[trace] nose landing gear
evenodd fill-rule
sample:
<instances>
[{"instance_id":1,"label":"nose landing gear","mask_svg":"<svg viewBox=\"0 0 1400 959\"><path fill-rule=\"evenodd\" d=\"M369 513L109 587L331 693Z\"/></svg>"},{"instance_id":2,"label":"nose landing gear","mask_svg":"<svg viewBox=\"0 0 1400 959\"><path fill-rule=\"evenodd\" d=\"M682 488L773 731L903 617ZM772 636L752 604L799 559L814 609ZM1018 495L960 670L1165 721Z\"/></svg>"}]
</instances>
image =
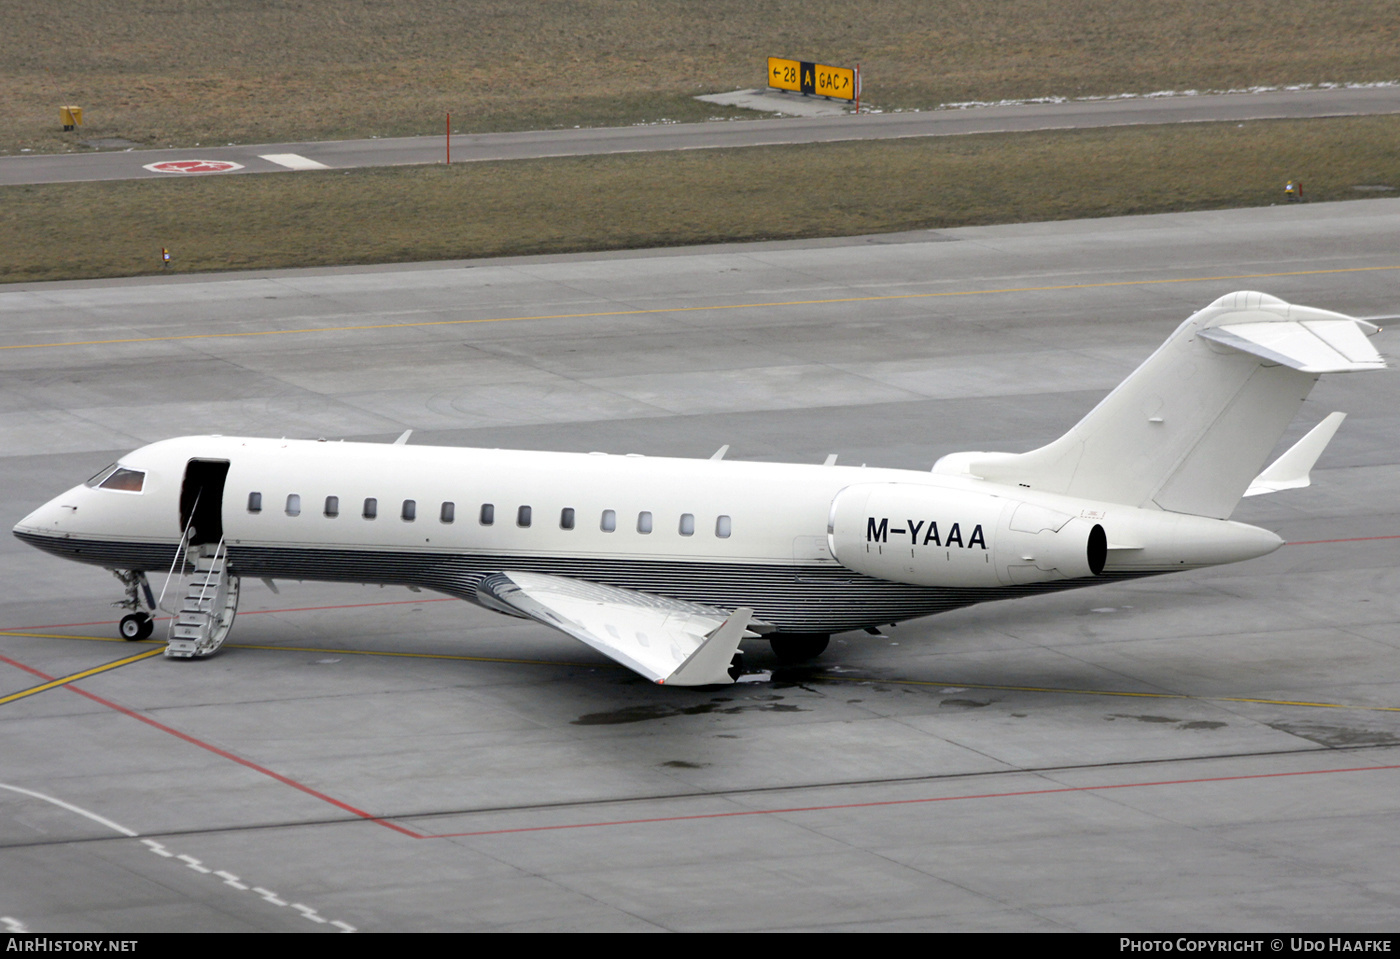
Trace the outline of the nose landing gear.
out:
<instances>
[{"instance_id":1,"label":"nose landing gear","mask_svg":"<svg viewBox=\"0 0 1400 959\"><path fill-rule=\"evenodd\" d=\"M141 611L124 616L119 622L119 631L123 639L130 641L144 640L152 635L154 628L153 620L147 613Z\"/></svg>"},{"instance_id":2,"label":"nose landing gear","mask_svg":"<svg viewBox=\"0 0 1400 959\"><path fill-rule=\"evenodd\" d=\"M123 600L113 603L115 607L133 610L123 617L119 624L120 636L129 641L145 640L153 634L154 624L151 614L156 610L156 602L144 571L121 570L111 569L112 573L122 582L126 594Z\"/></svg>"}]
</instances>

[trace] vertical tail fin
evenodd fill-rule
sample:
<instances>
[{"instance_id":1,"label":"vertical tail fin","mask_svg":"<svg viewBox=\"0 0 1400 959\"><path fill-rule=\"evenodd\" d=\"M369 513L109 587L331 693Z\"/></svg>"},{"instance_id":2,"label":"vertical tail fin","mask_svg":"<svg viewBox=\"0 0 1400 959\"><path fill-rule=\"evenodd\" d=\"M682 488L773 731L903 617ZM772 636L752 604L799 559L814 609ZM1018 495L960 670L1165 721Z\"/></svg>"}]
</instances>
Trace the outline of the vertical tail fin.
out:
<instances>
[{"instance_id":1,"label":"vertical tail fin","mask_svg":"<svg viewBox=\"0 0 1400 959\"><path fill-rule=\"evenodd\" d=\"M1222 297L1192 316L1147 360L1063 437L1025 454L962 453L943 458L935 467L936 472L967 472L988 480L1085 498L1220 518L1228 518L1321 373L1384 369L1386 364L1366 338L1379 328L1344 315L1291 304L1260 292L1239 292Z\"/></svg>"}]
</instances>

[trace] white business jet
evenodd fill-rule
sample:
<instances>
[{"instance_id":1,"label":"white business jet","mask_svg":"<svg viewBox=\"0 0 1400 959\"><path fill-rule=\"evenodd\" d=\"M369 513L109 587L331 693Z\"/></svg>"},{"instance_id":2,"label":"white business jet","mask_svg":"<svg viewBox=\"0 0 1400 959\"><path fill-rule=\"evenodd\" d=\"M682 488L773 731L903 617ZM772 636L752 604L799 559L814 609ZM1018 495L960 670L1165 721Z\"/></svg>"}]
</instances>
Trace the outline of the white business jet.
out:
<instances>
[{"instance_id":1,"label":"white business jet","mask_svg":"<svg viewBox=\"0 0 1400 959\"><path fill-rule=\"evenodd\" d=\"M145 446L31 513L13 529L18 538L51 554L111 569L127 587L121 631L130 640L148 637L158 609L172 612L166 656L205 657L221 646L235 618L241 577L390 584L435 590L558 629L658 683L696 686L734 682L742 676L740 641L765 635L781 660L819 655L832 633L877 627L980 602L1245 560L1280 547L1277 534L1227 519L1242 497L1309 485L1309 471L1345 416L1334 412L1265 470L1259 470L1321 373L1379 370L1387 365L1366 338L1379 329L1364 321L1250 292L1224 296L1186 320L1163 346L1064 436L1030 453L965 452L944 456L928 472L825 465L772 464L671 458L423 447L375 444L214 436L181 437ZM158 599L146 574L165 577Z\"/></svg>"}]
</instances>

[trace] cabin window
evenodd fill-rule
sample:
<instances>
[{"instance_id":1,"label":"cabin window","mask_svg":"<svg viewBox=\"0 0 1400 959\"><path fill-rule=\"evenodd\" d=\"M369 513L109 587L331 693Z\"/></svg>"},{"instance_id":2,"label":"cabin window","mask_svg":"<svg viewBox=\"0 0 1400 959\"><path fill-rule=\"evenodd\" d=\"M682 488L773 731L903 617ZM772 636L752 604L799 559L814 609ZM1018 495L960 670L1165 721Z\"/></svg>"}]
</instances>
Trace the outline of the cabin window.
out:
<instances>
[{"instance_id":1,"label":"cabin window","mask_svg":"<svg viewBox=\"0 0 1400 959\"><path fill-rule=\"evenodd\" d=\"M679 523L679 533L683 536L693 536L695 528L694 514L686 513L681 515Z\"/></svg>"},{"instance_id":2,"label":"cabin window","mask_svg":"<svg viewBox=\"0 0 1400 959\"><path fill-rule=\"evenodd\" d=\"M481 525L488 526L493 525L494 521L494 505L488 503L482 505L480 511L480 516L479 520Z\"/></svg>"},{"instance_id":3,"label":"cabin window","mask_svg":"<svg viewBox=\"0 0 1400 959\"><path fill-rule=\"evenodd\" d=\"M441 503L440 518L440 522L447 524L453 523L455 519L455 503L448 501Z\"/></svg>"},{"instance_id":4,"label":"cabin window","mask_svg":"<svg viewBox=\"0 0 1400 959\"><path fill-rule=\"evenodd\" d=\"M603 532L613 532L616 528L616 514L615 510L608 509L603 511L600 525Z\"/></svg>"},{"instance_id":5,"label":"cabin window","mask_svg":"<svg viewBox=\"0 0 1400 959\"><path fill-rule=\"evenodd\" d=\"M407 522L413 522L416 518L416 501L410 499L402 501L401 518Z\"/></svg>"},{"instance_id":6,"label":"cabin window","mask_svg":"<svg viewBox=\"0 0 1400 959\"><path fill-rule=\"evenodd\" d=\"M377 517L377 498L367 498L364 500L362 516L366 519L372 520Z\"/></svg>"},{"instance_id":7,"label":"cabin window","mask_svg":"<svg viewBox=\"0 0 1400 959\"><path fill-rule=\"evenodd\" d=\"M248 495L248 501L247 508L250 513L257 513L261 512L262 506L262 494L259 492L250 492Z\"/></svg>"},{"instance_id":8,"label":"cabin window","mask_svg":"<svg viewBox=\"0 0 1400 959\"><path fill-rule=\"evenodd\" d=\"M715 532L716 537L721 538L729 538L731 534L731 517L727 515L721 515L717 517Z\"/></svg>"},{"instance_id":9,"label":"cabin window","mask_svg":"<svg viewBox=\"0 0 1400 959\"><path fill-rule=\"evenodd\" d=\"M334 518L338 516L339 510L339 500L337 496L327 496L324 505L324 515L329 518Z\"/></svg>"},{"instance_id":10,"label":"cabin window","mask_svg":"<svg viewBox=\"0 0 1400 959\"><path fill-rule=\"evenodd\" d=\"M298 516L301 511L301 498L299 494L289 494L287 497L285 511L288 516Z\"/></svg>"},{"instance_id":11,"label":"cabin window","mask_svg":"<svg viewBox=\"0 0 1400 959\"><path fill-rule=\"evenodd\" d=\"M100 482L99 487L103 489L138 493L142 491L145 473L143 472L119 467Z\"/></svg>"},{"instance_id":12,"label":"cabin window","mask_svg":"<svg viewBox=\"0 0 1400 959\"><path fill-rule=\"evenodd\" d=\"M561 529L570 530L574 529L575 525L575 508L564 508L561 510L560 523Z\"/></svg>"},{"instance_id":13,"label":"cabin window","mask_svg":"<svg viewBox=\"0 0 1400 959\"><path fill-rule=\"evenodd\" d=\"M650 534L653 529L653 514L649 511L643 511L638 514L637 531L642 534Z\"/></svg>"},{"instance_id":14,"label":"cabin window","mask_svg":"<svg viewBox=\"0 0 1400 959\"><path fill-rule=\"evenodd\" d=\"M530 506L523 505L518 508L517 517L517 524L519 527L526 528L530 527L532 519L532 510Z\"/></svg>"}]
</instances>

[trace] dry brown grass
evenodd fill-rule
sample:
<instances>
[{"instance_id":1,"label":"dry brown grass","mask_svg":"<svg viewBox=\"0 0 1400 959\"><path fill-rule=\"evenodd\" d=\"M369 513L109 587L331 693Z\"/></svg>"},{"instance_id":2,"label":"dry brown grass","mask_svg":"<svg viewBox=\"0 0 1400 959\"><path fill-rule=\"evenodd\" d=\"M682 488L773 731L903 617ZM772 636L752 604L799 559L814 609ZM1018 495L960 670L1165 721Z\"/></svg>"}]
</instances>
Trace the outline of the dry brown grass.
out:
<instances>
[{"instance_id":1,"label":"dry brown grass","mask_svg":"<svg viewBox=\"0 0 1400 959\"><path fill-rule=\"evenodd\" d=\"M1284 181L1299 177L1312 201L1399 194L1359 193L1355 185L1400 187L1400 115L1387 117L1131 128L557 159L366 170L11 187L0 189L0 282L159 273L160 246L172 248L175 271L406 261L645 247L723 241L844 235L909 229L1261 205L1281 201Z\"/></svg>"},{"instance_id":2,"label":"dry brown grass","mask_svg":"<svg viewBox=\"0 0 1400 959\"><path fill-rule=\"evenodd\" d=\"M0 153L71 150L79 139L120 136L145 145L182 145L436 133L447 110L462 131L700 119L730 112L696 103L694 94L758 85L769 53L864 65L868 100L887 108L929 107L951 101L1296 83L1400 79L1400 4L1395 0L1152 0L896 0L780 2L773 0L557 0L450 2L446 0L147 0L143 2L6 0L0 11ZM84 106L86 124L76 136L58 133L57 107L69 102Z\"/></svg>"}]
</instances>

